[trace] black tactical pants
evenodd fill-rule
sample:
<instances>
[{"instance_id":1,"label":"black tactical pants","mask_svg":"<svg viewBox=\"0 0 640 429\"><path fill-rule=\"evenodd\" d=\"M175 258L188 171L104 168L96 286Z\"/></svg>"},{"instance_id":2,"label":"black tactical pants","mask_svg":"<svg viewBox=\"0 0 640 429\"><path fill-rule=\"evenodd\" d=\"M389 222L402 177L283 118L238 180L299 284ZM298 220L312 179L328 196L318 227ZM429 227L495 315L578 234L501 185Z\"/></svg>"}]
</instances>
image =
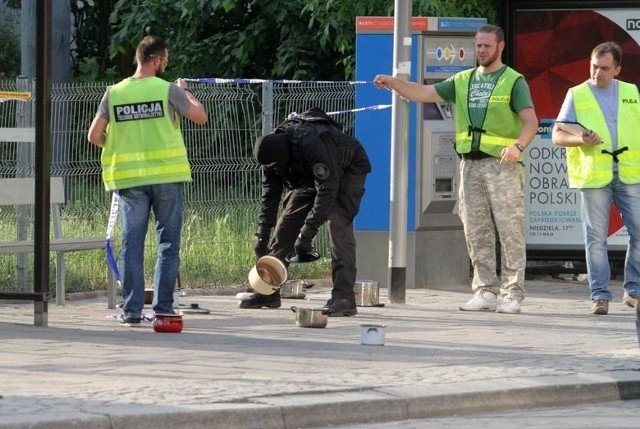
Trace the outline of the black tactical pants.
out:
<instances>
[{"instance_id":1,"label":"black tactical pants","mask_svg":"<svg viewBox=\"0 0 640 429\"><path fill-rule=\"evenodd\" d=\"M365 175L361 174L345 174L341 181L340 191L336 202L332 210L327 224L330 242L332 266L332 279L333 283L332 298L345 298L355 302L354 287L357 275L356 260L356 244L353 227L353 219L358 212L364 191ZM315 189L295 189L287 193L283 201L283 209L275 229L275 233L270 246L272 255L284 261L285 257L294 251L293 246L309 212L313 206L316 194Z\"/></svg>"}]
</instances>

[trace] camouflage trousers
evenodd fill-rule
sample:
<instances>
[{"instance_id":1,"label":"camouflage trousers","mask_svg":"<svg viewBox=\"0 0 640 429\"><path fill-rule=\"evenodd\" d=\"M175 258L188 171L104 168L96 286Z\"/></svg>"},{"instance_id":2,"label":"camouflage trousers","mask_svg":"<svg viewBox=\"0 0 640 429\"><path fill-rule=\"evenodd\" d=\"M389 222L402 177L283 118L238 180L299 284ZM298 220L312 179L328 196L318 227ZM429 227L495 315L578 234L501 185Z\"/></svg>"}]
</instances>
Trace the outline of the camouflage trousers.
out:
<instances>
[{"instance_id":1,"label":"camouflage trousers","mask_svg":"<svg viewBox=\"0 0 640 429\"><path fill-rule=\"evenodd\" d=\"M462 160L460 167L459 214L463 224L466 242L473 269L472 288L474 292L482 290L514 298L520 301L524 300L524 281L526 262L526 251L524 235L524 173L522 163L500 165L498 158L484 158L486 159ZM497 273L496 231L499 239L501 267L499 279Z\"/></svg>"}]
</instances>

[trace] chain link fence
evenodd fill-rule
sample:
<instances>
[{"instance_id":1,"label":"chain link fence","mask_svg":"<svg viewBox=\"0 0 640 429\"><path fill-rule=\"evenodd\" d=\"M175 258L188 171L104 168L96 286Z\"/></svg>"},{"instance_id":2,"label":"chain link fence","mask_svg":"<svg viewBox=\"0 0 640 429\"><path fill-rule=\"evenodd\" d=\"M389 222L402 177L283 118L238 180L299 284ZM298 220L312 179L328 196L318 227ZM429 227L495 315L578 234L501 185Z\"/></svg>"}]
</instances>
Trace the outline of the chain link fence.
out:
<instances>
[{"instance_id":1,"label":"chain link fence","mask_svg":"<svg viewBox=\"0 0 640 429\"><path fill-rule=\"evenodd\" d=\"M269 132L291 112L301 112L315 105L329 112L345 112L333 116L337 121L343 123L347 132L354 131L354 113L355 85L348 82L291 82L279 83L268 81L263 83L226 83L216 84L192 83L190 87L208 112L209 122L203 126L184 120L182 126L192 168L193 182L185 187L186 204L181 256L181 287L209 287L246 282L247 273L256 260L253 252L260 192L260 171L252 156L253 143L261 134ZM109 213L110 195L104 190L101 179L100 150L86 141L87 132L108 83L65 83L52 86L52 132L51 175L65 178L66 200L62 215L63 236L69 238L104 236ZM69 252L67 259L67 290L71 292L106 289L104 251ZM34 144L2 141L0 145L0 178L34 176L35 155ZM0 241L10 241L32 237L33 207L24 208L0 207ZM16 268L31 269L33 255L0 255L0 290L31 289L32 275L21 281L16 277ZM31 99L26 102L11 100L0 101L0 127L32 127L34 123L35 102ZM145 269L150 283L155 259L155 236L151 225L146 244ZM34 82L19 79L15 81L0 81L0 91L28 91L35 95ZM314 244L323 255L329 255L327 234L323 227ZM319 267L328 273L328 258ZM119 243L119 230L113 242ZM54 269L52 256L52 283Z\"/></svg>"}]
</instances>

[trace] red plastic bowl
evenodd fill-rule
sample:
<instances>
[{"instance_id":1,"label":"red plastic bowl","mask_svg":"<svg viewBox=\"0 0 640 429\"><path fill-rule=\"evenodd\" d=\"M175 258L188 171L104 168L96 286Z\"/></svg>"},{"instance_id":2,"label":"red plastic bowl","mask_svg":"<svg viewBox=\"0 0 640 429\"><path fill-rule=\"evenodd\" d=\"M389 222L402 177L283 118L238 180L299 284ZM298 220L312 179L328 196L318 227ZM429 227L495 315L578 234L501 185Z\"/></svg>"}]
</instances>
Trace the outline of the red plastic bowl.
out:
<instances>
[{"instance_id":1,"label":"red plastic bowl","mask_svg":"<svg viewBox=\"0 0 640 429\"><path fill-rule=\"evenodd\" d=\"M156 314L153 323L153 328L155 332L170 333L180 333L183 329L183 322L182 315L176 314Z\"/></svg>"}]
</instances>

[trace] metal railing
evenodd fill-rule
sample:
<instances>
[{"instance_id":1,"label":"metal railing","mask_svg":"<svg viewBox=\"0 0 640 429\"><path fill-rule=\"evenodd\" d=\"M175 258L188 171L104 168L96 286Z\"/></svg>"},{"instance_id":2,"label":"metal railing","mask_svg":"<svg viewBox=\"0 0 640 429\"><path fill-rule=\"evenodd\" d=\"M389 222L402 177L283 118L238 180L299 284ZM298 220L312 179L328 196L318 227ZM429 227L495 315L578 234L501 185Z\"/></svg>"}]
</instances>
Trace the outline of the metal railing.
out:
<instances>
[{"instance_id":1,"label":"metal railing","mask_svg":"<svg viewBox=\"0 0 640 429\"><path fill-rule=\"evenodd\" d=\"M246 275L246 271L235 273L230 267L229 260L240 261L243 266L250 267L254 260L253 251L260 191L259 167L252 158L253 144L260 135L271 130L291 112L301 112L315 105L328 111L347 111L354 108L355 90L353 82L288 82L266 81L259 83L190 83L191 87L208 112L209 122L203 126L183 121L183 133L188 151L194 180L186 188L186 204L181 256L182 263L181 280L184 284L209 286L242 280ZM76 238L104 234L108 217L110 196L104 189L101 181L100 150L86 141L87 131L106 88L107 83L67 83L52 85L52 134L51 175L65 177L67 202L62 215L63 237ZM106 288L104 253L90 251L68 255L68 290L93 290ZM34 143L0 142L0 178L34 176ZM0 208L0 240L7 241L32 237L32 208ZM29 270L31 255L1 255L0 260L0 290L30 287L31 276L16 277L16 268ZM34 99L27 102L11 101L0 102L0 127L32 127L34 118ZM35 95L34 82L20 79L16 81L0 81L0 91L29 91ZM155 235L151 230L147 237L145 260L147 272L152 272L155 255ZM355 113L343 113L334 117L349 133L354 129ZM323 228L315 244L328 255L328 239Z\"/></svg>"}]
</instances>

